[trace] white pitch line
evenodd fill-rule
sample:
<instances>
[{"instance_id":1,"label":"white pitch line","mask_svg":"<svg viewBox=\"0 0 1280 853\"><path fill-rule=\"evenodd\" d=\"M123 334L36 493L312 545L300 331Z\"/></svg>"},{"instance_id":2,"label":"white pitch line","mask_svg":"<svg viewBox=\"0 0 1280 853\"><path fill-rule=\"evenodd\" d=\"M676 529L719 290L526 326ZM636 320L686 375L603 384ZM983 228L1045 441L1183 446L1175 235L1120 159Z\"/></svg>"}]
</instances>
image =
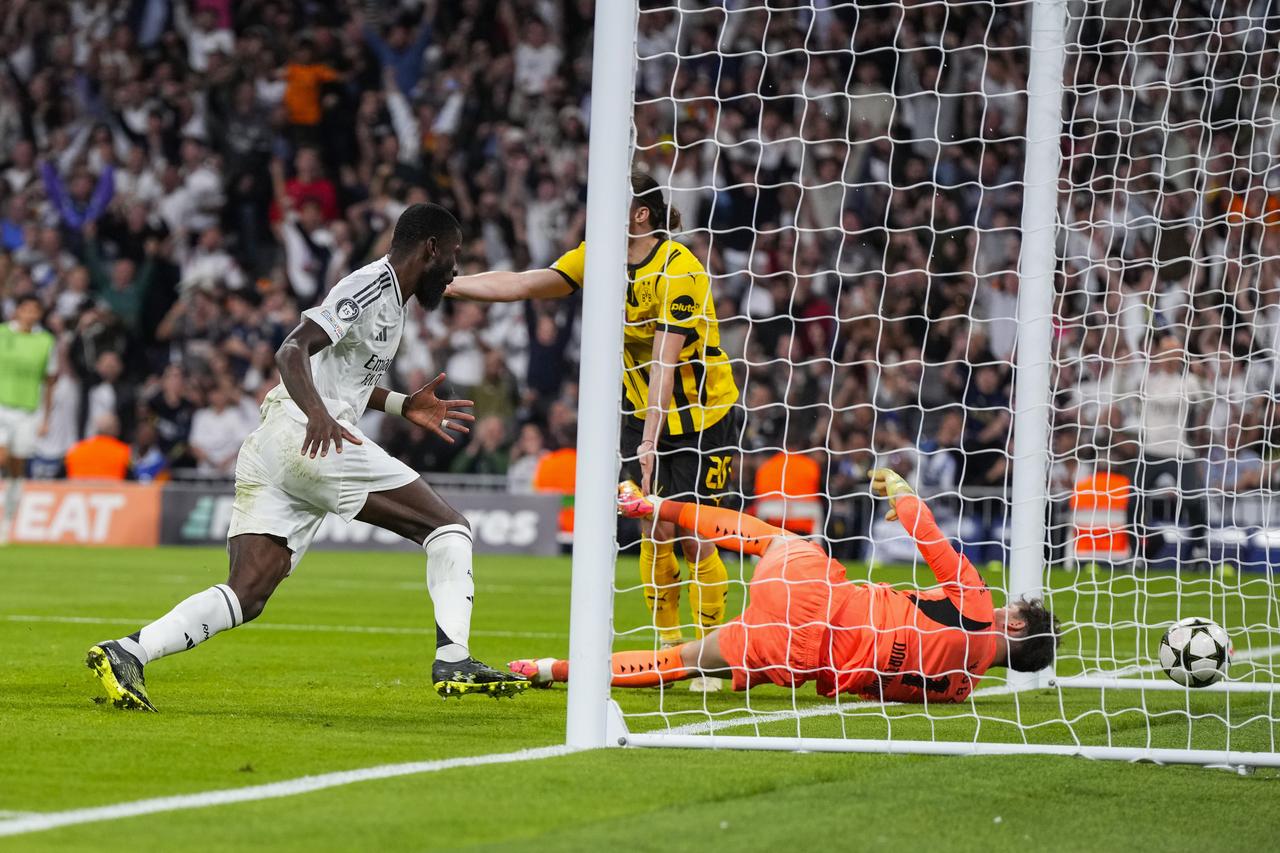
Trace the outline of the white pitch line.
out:
<instances>
[{"instance_id":1,"label":"white pitch line","mask_svg":"<svg viewBox=\"0 0 1280 853\"><path fill-rule=\"evenodd\" d=\"M243 627L252 630L264 630L306 632L436 636L435 630L417 627L327 625L253 622ZM145 618L111 617L48 616L24 614L0 614L0 621L30 623L103 625L120 625L135 626L145 624L152 620ZM566 633L487 630L472 630L472 637L531 639L563 639L567 637Z\"/></svg>"},{"instance_id":2,"label":"white pitch line","mask_svg":"<svg viewBox=\"0 0 1280 853\"><path fill-rule=\"evenodd\" d=\"M754 725L763 725L800 719L840 714L850 707L867 706L897 706L905 703L855 699L835 704L816 705L789 711L779 711L750 714L746 716L707 720L653 731L645 734L668 735L708 734L725 729ZM1272 645L1233 654L1232 661L1242 661L1271 658L1280 655L1280 645ZM1161 671L1160 664L1129 667L1100 675L1116 677ZM1011 694L1016 691L1006 685L978 689L972 693L972 698Z\"/></svg>"},{"instance_id":3,"label":"white pitch line","mask_svg":"<svg viewBox=\"0 0 1280 853\"><path fill-rule=\"evenodd\" d=\"M0 837L11 836L82 824L121 819L159 813L287 797L355 783L436 772L458 768L521 762L565 755L575 751L572 747L557 745L513 752L429 761L382 765L366 768L308 776L260 785L141 800L97 807L28 815L0 822Z\"/></svg>"}]
</instances>

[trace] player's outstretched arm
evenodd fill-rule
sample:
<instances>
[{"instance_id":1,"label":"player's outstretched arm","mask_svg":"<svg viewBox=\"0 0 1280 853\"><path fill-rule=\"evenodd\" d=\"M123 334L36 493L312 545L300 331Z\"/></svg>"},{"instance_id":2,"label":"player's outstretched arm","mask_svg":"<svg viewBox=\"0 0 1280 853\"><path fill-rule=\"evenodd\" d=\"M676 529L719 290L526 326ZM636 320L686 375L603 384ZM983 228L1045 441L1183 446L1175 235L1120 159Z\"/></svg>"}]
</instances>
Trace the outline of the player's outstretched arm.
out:
<instances>
[{"instance_id":1,"label":"player's outstretched arm","mask_svg":"<svg viewBox=\"0 0 1280 853\"><path fill-rule=\"evenodd\" d=\"M941 584L983 587L983 581L964 556L954 549L937 524L931 511L902 477L890 469L876 469L871 472L871 489L874 495L888 499L891 507L885 518L890 521L897 519L916 543L918 549Z\"/></svg>"},{"instance_id":2,"label":"player's outstretched arm","mask_svg":"<svg viewBox=\"0 0 1280 853\"><path fill-rule=\"evenodd\" d=\"M310 363L311 356L333 343L332 338L323 328L309 318L304 318L286 338L276 353L276 362L282 381L292 400L308 418L307 429L301 451L302 455L326 457L331 442L337 452L341 453L343 439L361 445L361 440L336 421L327 410L315 386Z\"/></svg>"},{"instance_id":3,"label":"player's outstretched arm","mask_svg":"<svg viewBox=\"0 0 1280 853\"><path fill-rule=\"evenodd\" d=\"M510 302L533 298L559 298L570 295L574 289L560 273L553 269L537 269L523 272L493 271L455 278L446 290L446 297L485 302Z\"/></svg>"}]
</instances>

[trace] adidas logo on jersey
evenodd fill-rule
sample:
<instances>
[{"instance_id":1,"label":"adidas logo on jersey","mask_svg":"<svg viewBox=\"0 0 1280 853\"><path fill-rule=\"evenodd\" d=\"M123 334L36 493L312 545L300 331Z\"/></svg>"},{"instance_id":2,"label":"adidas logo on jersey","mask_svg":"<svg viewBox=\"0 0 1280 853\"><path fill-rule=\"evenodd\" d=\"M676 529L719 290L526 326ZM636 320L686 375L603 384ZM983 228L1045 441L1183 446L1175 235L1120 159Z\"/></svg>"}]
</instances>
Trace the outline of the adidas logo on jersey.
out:
<instances>
[{"instance_id":1,"label":"adidas logo on jersey","mask_svg":"<svg viewBox=\"0 0 1280 853\"><path fill-rule=\"evenodd\" d=\"M374 337L374 340L381 342L386 342L387 338L387 329L384 327L379 330Z\"/></svg>"}]
</instances>

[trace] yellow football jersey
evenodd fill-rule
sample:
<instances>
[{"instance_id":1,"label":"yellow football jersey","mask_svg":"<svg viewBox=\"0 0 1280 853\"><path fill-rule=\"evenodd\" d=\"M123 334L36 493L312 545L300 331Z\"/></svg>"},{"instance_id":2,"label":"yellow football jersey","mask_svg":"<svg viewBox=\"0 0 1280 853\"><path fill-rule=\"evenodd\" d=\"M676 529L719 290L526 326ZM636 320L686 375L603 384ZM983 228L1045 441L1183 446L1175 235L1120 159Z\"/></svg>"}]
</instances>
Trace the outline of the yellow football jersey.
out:
<instances>
[{"instance_id":1,"label":"yellow football jersey","mask_svg":"<svg viewBox=\"0 0 1280 853\"><path fill-rule=\"evenodd\" d=\"M727 354L720 348L719 331L709 278L701 263L680 243L668 240L659 242L641 263L628 266L624 343L623 410L640 420L645 418L654 335L659 330L683 335L686 339L679 356L672 400L668 411L667 432L673 436L700 432L725 417L739 396ZM582 287L585 267L585 242L562 256L551 266L576 290Z\"/></svg>"}]
</instances>

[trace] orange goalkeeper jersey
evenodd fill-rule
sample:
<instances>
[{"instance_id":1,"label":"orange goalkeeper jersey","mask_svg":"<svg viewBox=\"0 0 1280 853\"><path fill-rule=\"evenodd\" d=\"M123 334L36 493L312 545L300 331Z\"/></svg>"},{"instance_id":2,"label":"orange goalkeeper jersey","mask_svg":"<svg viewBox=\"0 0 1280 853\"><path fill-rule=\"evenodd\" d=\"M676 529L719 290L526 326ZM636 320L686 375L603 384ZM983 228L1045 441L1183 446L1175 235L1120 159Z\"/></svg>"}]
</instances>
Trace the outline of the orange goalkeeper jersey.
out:
<instances>
[{"instance_id":1,"label":"orange goalkeeper jersey","mask_svg":"<svg viewBox=\"0 0 1280 853\"><path fill-rule=\"evenodd\" d=\"M819 679L818 691L827 696L849 691L874 700L906 702L963 702L992 663L996 650L991 592L970 561L951 547L928 509L916 496L900 497L895 505L904 528L910 533L941 586L931 590L901 590L885 584L852 584L831 619L830 666Z\"/></svg>"}]
</instances>

